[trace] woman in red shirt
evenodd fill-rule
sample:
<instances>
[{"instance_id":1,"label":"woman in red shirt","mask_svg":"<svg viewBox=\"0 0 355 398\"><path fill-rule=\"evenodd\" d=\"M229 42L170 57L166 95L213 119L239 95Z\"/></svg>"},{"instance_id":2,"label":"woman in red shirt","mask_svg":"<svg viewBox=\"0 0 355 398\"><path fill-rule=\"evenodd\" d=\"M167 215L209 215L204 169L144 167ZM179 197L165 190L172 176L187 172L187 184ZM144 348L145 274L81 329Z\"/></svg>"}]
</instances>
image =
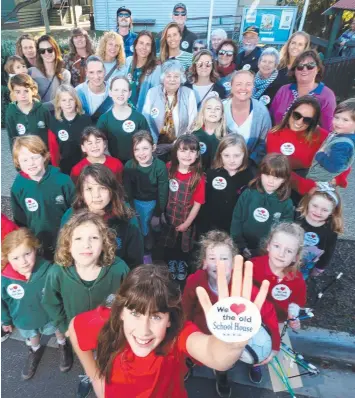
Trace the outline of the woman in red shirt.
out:
<instances>
[{"instance_id":1,"label":"woman in red shirt","mask_svg":"<svg viewBox=\"0 0 355 398\"><path fill-rule=\"evenodd\" d=\"M167 267L146 264L133 269L126 277L113 301L111 309L103 307L76 316L70 324L69 331L73 346L88 376L91 379L97 398L114 398L118 397L133 398L188 398L184 386L184 375L187 370L185 359L190 357L212 368L222 371L231 367L240 356L247 342L235 343L224 343L213 335L205 335L191 322L183 322L180 290L170 277ZM235 296L240 296L242 291L245 298L249 300L251 296L252 276L252 264L247 263L242 286L236 286L237 282L233 283L232 290ZM221 288L220 299L229 296L226 273L219 266L218 283ZM198 293L204 312L210 311L211 303L205 290L199 286ZM255 300L258 310L263 306L269 283L265 282ZM234 265L235 279L242 279L243 265L242 257L238 256ZM92 352L97 349L96 361Z\"/></svg>"},{"instance_id":2,"label":"woman in red shirt","mask_svg":"<svg viewBox=\"0 0 355 398\"><path fill-rule=\"evenodd\" d=\"M317 99L310 95L306 95L297 99L292 105L286 114L281 123L268 132L266 140L266 147L267 153L277 152L288 156L292 170L292 178L293 198L294 202L298 202L303 195L316 185L315 181L305 178L314 157L327 137L329 133L319 126L321 112L319 103ZM335 184L345 188L347 184L346 178L350 171L350 168L335 178Z\"/></svg>"}]
</instances>

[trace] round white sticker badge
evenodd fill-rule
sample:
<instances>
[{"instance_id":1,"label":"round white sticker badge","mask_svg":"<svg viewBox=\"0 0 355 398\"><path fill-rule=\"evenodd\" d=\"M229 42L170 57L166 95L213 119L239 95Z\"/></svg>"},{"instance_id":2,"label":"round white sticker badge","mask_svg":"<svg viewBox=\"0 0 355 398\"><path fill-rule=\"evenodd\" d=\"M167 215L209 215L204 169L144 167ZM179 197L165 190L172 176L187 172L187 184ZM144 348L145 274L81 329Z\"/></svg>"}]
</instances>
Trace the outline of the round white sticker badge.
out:
<instances>
[{"instance_id":1,"label":"round white sticker badge","mask_svg":"<svg viewBox=\"0 0 355 398\"><path fill-rule=\"evenodd\" d=\"M256 209L255 208L253 215L256 221L261 222L266 222L269 218L269 213L267 209L261 207Z\"/></svg>"},{"instance_id":2,"label":"round white sticker badge","mask_svg":"<svg viewBox=\"0 0 355 398\"><path fill-rule=\"evenodd\" d=\"M224 84L223 82L223 86L228 90L232 89L231 88L231 82L225 82Z\"/></svg>"},{"instance_id":3,"label":"round white sticker badge","mask_svg":"<svg viewBox=\"0 0 355 398\"><path fill-rule=\"evenodd\" d=\"M158 117L159 113L159 109L155 107L153 109L152 107L150 114L153 119L156 119L154 118Z\"/></svg>"},{"instance_id":4,"label":"round white sticker badge","mask_svg":"<svg viewBox=\"0 0 355 398\"><path fill-rule=\"evenodd\" d=\"M179 183L174 179L170 179L169 182L169 189L173 192L174 192L178 191L179 187Z\"/></svg>"},{"instance_id":5,"label":"round white sticker badge","mask_svg":"<svg viewBox=\"0 0 355 398\"><path fill-rule=\"evenodd\" d=\"M122 127L124 131L128 133L132 133L135 129L136 126L134 122L130 120L126 120L123 124Z\"/></svg>"},{"instance_id":6,"label":"round white sticker badge","mask_svg":"<svg viewBox=\"0 0 355 398\"><path fill-rule=\"evenodd\" d=\"M247 70L247 71L251 69L251 65L249 64L245 64L242 69L243 70Z\"/></svg>"},{"instance_id":7,"label":"round white sticker badge","mask_svg":"<svg viewBox=\"0 0 355 398\"><path fill-rule=\"evenodd\" d=\"M130 50L133 54L134 50L134 46L132 44L130 47Z\"/></svg>"},{"instance_id":8,"label":"round white sticker badge","mask_svg":"<svg viewBox=\"0 0 355 398\"><path fill-rule=\"evenodd\" d=\"M203 142L199 142L200 152L202 156L205 152L206 154L207 148L207 147L205 143Z\"/></svg>"},{"instance_id":9,"label":"round white sticker badge","mask_svg":"<svg viewBox=\"0 0 355 398\"><path fill-rule=\"evenodd\" d=\"M240 342L248 340L257 333L261 325L261 316L255 304L244 298L240 297L230 297L223 299L214 304L207 314L207 325L212 334L220 340L227 342Z\"/></svg>"},{"instance_id":10,"label":"round white sticker badge","mask_svg":"<svg viewBox=\"0 0 355 398\"><path fill-rule=\"evenodd\" d=\"M62 141L67 141L69 139L69 135L67 131L65 130L59 130L58 135L59 139Z\"/></svg>"},{"instance_id":11,"label":"round white sticker badge","mask_svg":"<svg viewBox=\"0 0 355 398\"><path fill-rule=\"evenodd\" d=\"M132 74L130 73L127 74L127 78L131 84L132 81Z\"/></svg>"},{"instance_id":12,"label":"round white sticker badge","mask_svg":"<svg viewBox=\"0 0 355 398\"><path fill-rule=\"evenodd\" d=\"M25 204L28 211L33 212L38 210L39 206L37 201L31 198L25 198Z\"/></svg>"},{"instance_id":13,"label":"round white sticker badge","mask_svg":"<svg viewBox=\"0 0 355 398\"><path fill-rule=\"evenodd\" d=\"M317 234L313 232L306 232L304 238L304 246L316 246L319 242L319 238L318 234Z\"/></svg>"},{"instance_id":14,"label":"round white sticker badge","mask_svg":"<svg viewBox=\"0 0 355 398\"><path fill-rule=\"evenodd\" d=\"M181 46L184 50L188 48L189 47L189 43L187 41L183 41L181 44Z\"/></svg>"},{"instance_id":15,"label":"round white sticker badge","mask_svg":"<svg viewBox=\"0 0 355 398\"><path fill-rule=\"evenodd\" d=\"M19 299L23 298L25 293L23 287L18 284L10 284L7 288L7 292L10 297L14 299Z\"/></svg>"},{"instance_id":16,"label":"round white sticker badge","mask_svg":"<svg viewBox=\"0 0 355 398\"><path fill-rule=\"evenodd\" d=\"M37 124L38 128L45 128L45 123L43 121L39 121Z\"/></svg>"},{"instance_id":17,"label":"round white sticker badge","mask_svg":"<svg viewBox=\"0 0 355 398\"><path fill-rule=\"evenodd\" d=\"M264 105L268 105L270 102L270 97L268 95L264 95L260 97L260 103L261 101Z\"/></svg>"},{"instance_id":18,"label":"round white sticker badge","mask_svg":"<svg viewBox=\"0 0 355 398\"><path fill-rule=\"evenodd\" d=\"M280 149L282 154L283 154L287 156L292 155L295 151L295 146L291 143L285 143L281 145Z\"/></svg>"},{"instance_id":19,"label":"round white sticker badge","mask_svg":"<svg viewBox=\"0 0 355 398\"><path fill-rule=\"evenodd\" d=\"M212 182L212 187L217 190L224 190L227 186L227 181L222 177L215 177Z\"/></svg>"},{"instance_id":20,"label":"round white sticker badge","mask_svg":"<svg viewBox=\"0 0 355 398\"><path fill-rule=\"evenodd\" d=\"M277 286L276 284L272 290L271 294L274 299L278 301L282 301L286 300L290 297L291 293L291 292L290 288L286 285L282 284L278 284Z\"/></svg>"},{"instance_id":21,"label":"round white sticker badge","mask_svg":"<svg viewBox=\"0 0 355 398\"><path fill-rule=\"evenodd\" d=\"M19 123L16 125L16 129L19 135L24 135L26 131L26 129L24 125L20 123Z\"/></svg>"}]
</instances>

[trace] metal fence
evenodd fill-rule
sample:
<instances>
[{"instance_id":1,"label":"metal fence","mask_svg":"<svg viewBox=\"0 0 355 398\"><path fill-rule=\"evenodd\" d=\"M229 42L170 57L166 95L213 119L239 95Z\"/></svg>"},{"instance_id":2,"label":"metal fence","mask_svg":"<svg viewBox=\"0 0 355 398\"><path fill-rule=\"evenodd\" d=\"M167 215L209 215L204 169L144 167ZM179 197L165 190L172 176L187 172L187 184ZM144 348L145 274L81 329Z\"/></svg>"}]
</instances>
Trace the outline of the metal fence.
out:
<instances>
[{"instance_id":1,"label":"metal fence","mask_svg":"<svg viewBox=\"0 0 355 398\"><path fill-rule=\"evenodd\" d=\"M355 57L348 58L340 57L335 57L324 60L325 72L323 81L327 86L333 90L336 96L337 101L341 101L351 97L355 97Z\"/></svg>"}]
</instances>

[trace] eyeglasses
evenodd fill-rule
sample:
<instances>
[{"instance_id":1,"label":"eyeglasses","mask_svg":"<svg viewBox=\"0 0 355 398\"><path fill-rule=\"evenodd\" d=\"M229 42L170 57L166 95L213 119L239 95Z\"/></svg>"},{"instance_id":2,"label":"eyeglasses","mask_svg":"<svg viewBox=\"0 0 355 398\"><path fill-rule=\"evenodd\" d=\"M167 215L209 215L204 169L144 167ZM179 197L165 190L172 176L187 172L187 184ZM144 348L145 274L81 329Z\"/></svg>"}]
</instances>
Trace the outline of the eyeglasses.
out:
<instances>
[{"instance_id":1,"label":"eyeglasses","mask_svg":"<svg viewBox=\"0 0 355 398\"><path fill-rule=\"evenodd\" d=\"M306 66L307 70L312 70L317 67L317 66L316 62L308 62L310 63L298 64L296 67L297 70L299 71L303 71Z\"/></svg>"},{"instance_id":2,"label":"eyeglasses","mask_svg":"<svg viewBox=\"0 0 355 398\"><path fill-rule=\"evenodd\" d=\"M52 54L54 50L54 48L53 47L49 47L47 48L40 48L39 51L40 54L43 55L47 52L50 54Z\"/></svg>"},{"instance_id":3,"label":"eyeglasses","mask_svg":"<svg viewBox=\"0 0 355 398\"><path fill-rule=\"evenodd\" d=\"M176 11L174 11L173 14L175 16L185 16L187 15L186 11L180 11L182 12Z\"/></svg>"},{"instance_id":4,"label":"eyeglasses","mask_svg":"<svg viewBox=\"0 0 355 398\"><path fill-rule=\"evenodd\" d=\"M234 52L229 50L230 51L226 50L220 50L218 53L219 55L224 56L224 55L228 57L229 57L233 56Z\"/></svg>"},{"instance_id":5,"label":"eyeglasses","mask_svg":"<svg viewBox=\"0 0 355 398\"><path fill-rule=\"evenodd\" d=\"M203 66L208 67L212 66L212 61L208 61L202 62L204 61L200 61L196 63L196 65L198 68L202 68Z\"/></svg>"},{"instance_id":6,"label":"eyeglasses","mask_svg":"<svg viewBox=\"0 0 355 398\"><path fill-rule=\"evenodd\" d=\"M118 17L122 17L129 18L130 16L130 14L128 13L120 13L119 12Z\"/></svg>"},{"instance_id":7,"label":"eyeglasses","mask_svg":"<svg viewBox=\"0 0 355 398\"><path fill-rule=\"evenodd\" d=\"M292 114L293 119L295 119L297 121L303 119L304 124L310 125L314 120L312 117L305 117L300 113L296 111L293 111Z\"/></svg>"}]
</instances>

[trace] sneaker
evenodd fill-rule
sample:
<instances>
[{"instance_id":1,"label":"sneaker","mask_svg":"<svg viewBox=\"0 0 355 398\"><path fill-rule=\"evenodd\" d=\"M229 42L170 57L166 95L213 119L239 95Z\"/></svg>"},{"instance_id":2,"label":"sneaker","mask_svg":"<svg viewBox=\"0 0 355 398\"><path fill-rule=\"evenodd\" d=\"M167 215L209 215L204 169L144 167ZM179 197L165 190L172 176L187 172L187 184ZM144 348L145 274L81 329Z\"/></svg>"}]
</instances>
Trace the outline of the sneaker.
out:
<instances>
[{"instance_id":1,"label":"sneaker","mask_svg":"<svg viewBox=\"0 0 355 398\"><path fill-rule=\"evenodd\" d=\"M177 261L173 260L170 260L168 263L168 267L169 271L171 274L173 279L176 279L177 275L176 272L177 274Z\"/></svg>"},{"instance_id":2,"label":"sneaker","mask_svg":"<svg viewBox=\"0 0 355 398\"><path fill-rule=\"evenodd\" d=\"M182 261L179 261L177 268L177 273L176 278L180 281L186 280L185 279L187 275L187 266L186 262Z\"/></svg>"},{"instance_id":3,"label":"sneaker","mask_svg":"<svg viewBox=\"0 0 355 398\"><path fill-rule=\"evenodd\" d=\"M93 388L90 379L87 375L79 375L79 379L80 377L81 379L79 383L76 397L79 398L85 398L89 395Z\"/></svg>"},{"instance_id":4,"label":"sneaker","mask_svg":"<svg viewBox=\"0 0 355 398\"><path fill-rule=\"evenodd\" d=\"M61 372L68 372L71 368L73 364L73 354L72 347L69 341L67 339L65 344L58 344L59 354L60 357L59 362L59 368Z\"/></svg>"},{"instance_id":5,"label":"sneaker","mask_svg":"<svg viewBox=\"0 0 355 398\"><path fill-rule=\"evenodd\" d=\"M1 342L3 342L7 340L10 336L10 332L5 332L1 327Z\"/></svg>"},{"instance_id":6,"label":"sneaker","mask_svg":"<svg viewBox=\"0 0 355 398\"><path fill-rule=\"evenodd\" d=\"M262 380L262 373L261 366L253 366L255 367L251 367L249 371L249 378L251 381L252 382L256 384L260 384Z\"/></svg>"},{"instance_id":7,"label":"sneaker","mask_svg":"<svg viewBox=\"0 0 355 398\"><path fill-rule=\"evenodd\" d=\"M28 356L24 367L22 371L22 378L23 380L27 380L33 377L36 371L44 352L44 346L41 346L37 351L33 351L32 348L29 349Z\"/></svg>"},{"instance_id":8,"label":"sneaker","mask_svg":"<svg viewBox=\"0 0 355 398\"><path fill-rule=\"evenodd\" d=\"M222 398L230 398L232 390L227 377L227 372L221 372L213 370L216 377L216 390L218 395Z\"/></svg>"}]
</instances>

